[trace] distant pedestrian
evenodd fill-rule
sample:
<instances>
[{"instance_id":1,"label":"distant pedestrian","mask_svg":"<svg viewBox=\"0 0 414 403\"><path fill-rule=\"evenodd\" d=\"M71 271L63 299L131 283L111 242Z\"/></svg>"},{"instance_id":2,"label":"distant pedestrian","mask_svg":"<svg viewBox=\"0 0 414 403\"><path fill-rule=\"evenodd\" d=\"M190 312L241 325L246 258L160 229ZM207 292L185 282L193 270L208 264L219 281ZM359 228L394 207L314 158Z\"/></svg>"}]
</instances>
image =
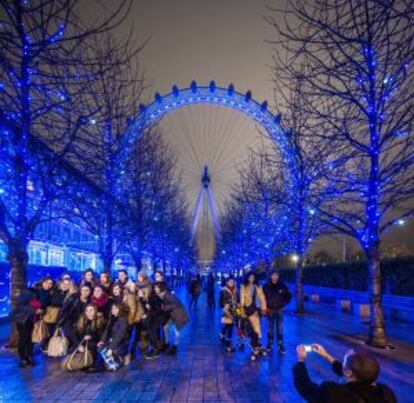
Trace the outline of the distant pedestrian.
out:
<instances>
[{"instance_id":1,"label":"distant pedestrian","mask_svg":"<svg viewBox=\"0 0 414 403\"><path fill-rule=\"evenodd\" d=\"M201 277L198 273L194 278L190 280L189 288L189 292L191 296L190 305L189 303L190 311L194 303L194 310L197 310L197 305L198 299L201 293Z\"/></svg>"},{"instance_id":2,"label":"distant pedestrian","mask_svg":"<svg viewBox=\"0 0 414 403\"><path fill-rule=\"evenodd\" d=\"M208 307L211 308L215 308L215 280L214 275L210 273L207 278L205 289L207 295L207 299Z\"/></svg>"}]
</instances>

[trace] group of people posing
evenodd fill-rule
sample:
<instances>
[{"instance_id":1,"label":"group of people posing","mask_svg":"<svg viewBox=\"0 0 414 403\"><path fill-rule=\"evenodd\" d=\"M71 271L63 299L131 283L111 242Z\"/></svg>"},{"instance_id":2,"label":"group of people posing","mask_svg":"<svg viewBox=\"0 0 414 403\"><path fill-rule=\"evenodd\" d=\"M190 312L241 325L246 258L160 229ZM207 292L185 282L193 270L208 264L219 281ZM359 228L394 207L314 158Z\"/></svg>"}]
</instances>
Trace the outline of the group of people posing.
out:
<instances>
[{"instance_id":1,"label":"group of people posing","mask_svg":"<svg viewBox=\"0 0 414 403\"><path fill-rule=\"evenodd\" d=\"M67 346L67 355L73 359L74 354L88 352L88 359L82 369L93 371L104 368L107 362L117 363L109 369L116 369L123 365L127 365L135 357L138 346L146 359L156 358L162 353L173 355L177 353L180 331L186 324L189 318L185 308L168 286L161 271L155 271L153 282L144 271L139 272L135 282L129 279L126 270L119 270L117 279L112 281L109 274L104 272L97 276L92 269L86 269L77 285L69 275L65 275L56 282L50 277L45 278L33 287L22 290L16 308L11 312L18 334L18 351L21 367L33 366L33 344L38 341L43 352L48 353L52 337L61 332ZM99 353L105 350L105 355Z\"/></svg>"},{"instance_id":2,"label":"group of people posing","mask_svg":"<svg viewBox=\"0 0 414 403\"><path fill-rule=\"evenodd\" d=\"M219 299L223 314L221 321L223 325L220 334L220 339L229 353L236 350L232 342L234 328L236 327L239 338L239 349L243 351L246 341L250 340L251 354L250 359L254 360L272 351L276 333L276 339L280 353L285 353L283 341L283 308L290 302L292 295L287 286L283 283L277 270L273 270L270 274L269 279L263 287L259 284L256 272L251 272L246 275L241 283L239 290L236 284L235 278L231 276L225 279L224 286L221 290ZM263 347L262 340L261 317L267 317L268 323L267 346Z\"/></svg>"}]
</instances>

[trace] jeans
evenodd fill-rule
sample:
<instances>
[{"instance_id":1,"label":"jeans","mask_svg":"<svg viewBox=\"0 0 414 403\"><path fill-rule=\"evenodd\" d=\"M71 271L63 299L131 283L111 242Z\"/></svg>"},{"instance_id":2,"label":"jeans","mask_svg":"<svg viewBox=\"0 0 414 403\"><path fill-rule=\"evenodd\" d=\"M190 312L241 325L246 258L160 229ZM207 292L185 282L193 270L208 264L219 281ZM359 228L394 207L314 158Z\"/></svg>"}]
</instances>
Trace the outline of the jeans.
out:
<instances>
[{"instance_id":1,"label":"jeans","mask_svg":"<svg viewBox=\"0 0 414 403\"><path fill-rule=\"evenodd\" d=\"M140 344L141 351L145 351L147 349L148 343L148 335L144 324L142 320L140 322L134 325L133 326L134 330L132 338L131 353L134 354L136 349L138 345L139 342ZM131 331L132 333L132 328Z\"/></svg>"},{"instance_id":2,"label":"jeans","mask_svg":"<svg viewBox=\"0 0 414 403\"><path fill-rule=\"evenodd\" d=\"M144 323L145 323L146 328L148 335L149 341L150 343L152 348L156 350L160 350L162 347L163 343L161 339L159 334L159 330L162 326L162 324L159 318L153 317L149 318L146 318Z\"/></svg>"},{"instance_id":3,"label":"jeans","mask_svg":"<svg viewBox=\"0 0 414 403\"><path fill-rule=\"evenodd\" d=\"M170 340L170 336L171 328L173 328L174 332L174 346L178 346L179 344L180 333L178 329L177 329L175 325L172 321L168 321L164 326L163 328L164 338L164 342L167 344L169 344Z\"/></svg>"},{"instance_id":4,"label":"jeans","mask_svg":"<svg viewBox=\"0 0 414 403\"><path fill-rule=\"evenodd\" d=\"M215 302L214 293L207 293L207 297L208 307L210 308L214 307L215 309Z\"/></svg>"},{"instance_id":5,"label":"jeans","mask_svg":"<svg viewBox=\"0 0 414 403\"><path fill-rule=\"evenodd\" d=\"M34 324L32 320L28 319L23 323L16 323L19 338L18 343L18 352L20 360L24 360L31 359L33 355L32 330L33 331Z\"/></svg>"},{"instance_id":6,"label":"jeans","mask_svg":"<svg viewBox=\"0 0 414 403\"><path fill-rule=\"evenodd\" d=\"M198 303L199 294L191 294L191 298L189 306L190 310L191 309L193 305L193 303L196 310L197 308L197 301Z\"/></svg>"},{"instance_id":7,"label":"jeans","mask_svg":"<svg viewBox=\"0 0 414 403\"><path fill-rule=\"evenodd\" d=\"M268 317L268 345L269 345L273 344L275 327L276 327L276 335L278 344L283 344L283 313L282 309L272 309L269 314Z\"/></svg>"},{"instance_id":8,"label":"jeans","mask_svg":"<svg viewBox=\"0 0 414 403\"><path fill-rule=\"evenodd\" d=\"M69 353L73 352L78 345L78 341L77 337L74 323L69 320L68 320L63 323L62 328L63 332L69 343L68 349L68 353Z\"/></svg>"}]
</instances>

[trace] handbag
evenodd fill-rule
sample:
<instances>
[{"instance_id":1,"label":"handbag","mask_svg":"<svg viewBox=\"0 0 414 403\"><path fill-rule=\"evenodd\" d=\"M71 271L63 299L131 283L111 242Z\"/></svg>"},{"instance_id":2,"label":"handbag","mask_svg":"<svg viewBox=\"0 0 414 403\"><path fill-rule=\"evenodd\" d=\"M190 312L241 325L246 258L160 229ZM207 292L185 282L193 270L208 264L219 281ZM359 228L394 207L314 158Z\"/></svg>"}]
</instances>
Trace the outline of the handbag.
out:
<instances>
[{"instance_id":1,"label":"handbag","mask_svg":"<svg viewBox=\"0 0 414 403\"><path fill-rule=\"evenodd\" d=\"M256 303L256 286L254 286L254 290L252 298L252 303L244 308L246 316L250 317L251 316L255 314L257 310Z\"/></svg>"},{"instance_id":2,"label":"handbag","mask_svg":"<svg viewBox=\"0 0 414 403\"><path fill-rule=\"evenodd\" d=\"M34 327L32 333L32 342L35 343L41 343L45 338L46 340L49 336L49 330L46 323L41 319L36 322L35 321Z\"/></svg>"},{"instance_id":3,"label":"handbag","mask_svg":"<svg viewBox=\"0 0 414 403\"><path fill-rule=\"evenodd\" d=\"M90 367L93 363L93 357L92 353L88 349L88 347L85 339L83 339L76 349L75 349L73 353L65 357L61 364L61 368L65 371L75 371ZM83 352L78 351L79 347L85 344L85 348Z\"/></svg>"},{"instance_id":4,"label":"handbag","mask_svg":"<svg viewBox=\"0 0 414 403\"><path fill-rule=\"evenodd\" d=\"M49 306L46 309L46 311L43 317L43 321L47 324L53 324L57 323L57 320L60 309L59 307Z\"/></svg>"},{"instance_id":5,"label":"handbag","mask_svg":"<svg viewBox=\"0 0 414 403\"><path fill-rule=\"evenodd\" d=\"M67 355L68 343L69 345L68 340L63 334L61 328L58 327L55 331L54 335L53 335L49 341L47 352L48 356L53 357L59 357Z\"/></svg>"}]
</instances>

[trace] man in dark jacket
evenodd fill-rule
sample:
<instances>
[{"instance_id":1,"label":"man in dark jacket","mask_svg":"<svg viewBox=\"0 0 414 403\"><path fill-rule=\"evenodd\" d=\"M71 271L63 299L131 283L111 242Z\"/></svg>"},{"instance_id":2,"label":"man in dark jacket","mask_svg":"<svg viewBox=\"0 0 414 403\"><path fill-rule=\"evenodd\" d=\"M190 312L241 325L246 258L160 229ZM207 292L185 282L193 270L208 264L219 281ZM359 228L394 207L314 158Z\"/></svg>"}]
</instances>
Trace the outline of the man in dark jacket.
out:
<instances>
[{"instance_id":1,"label":"man in dark jacket","mask_svg":"<svg viewBox=\"0 0 414 403\"><path fill-rule=\"evenodd\" d=\"M283 330L282 326L283 322L283 307L289 303L292 296L286 285L282 282L278 271L272 270L271 274L268 282L264 285L263 290L266 300L268 323L268 336L267 351L270 352L274 341L274 332L276 326L276 333L279 352L285 353L285 349L283 343Z\"/></svg>"},{"instance_id":2,"label":"man in dark jacket","mask_svg":"<svg viewBox=\"0 0 414 403\"><path fill-rule=\"evenodd\" d=\"M35 315L43 313L41 306L41 302L37 300L37 295L35 290L29 289L23 289L19 295L16 308L12 311L11 316L14 321L15 322L18 334L18 352L20 360L19 367L25 367L29 365L34 365L33 358L33 345L31 336L34 326Z\"/></svg>"},{"instance_id":3,"label":"man in dark jacket","mask_svg":"<svg viewBox=\"0 0 414 403\"><path fill-rule=\"evenodd\" d=\"M324 382L320 385L313 383L308 374L305 362L307 356L306 347L300 344L297 348L297 356L298 362L293 366L294 382L295 386L299 394L308 402L325 403L396 403L397 400L392 390L386 385L375 383L379 375L380 369L378 361L370 355L364 352L357 352L351 351L346 354L342 363L336 360L320 345L315 344L311 346L312 350L326 359L332 364L333 371L338 375L346 377L346 383Z\"/></svg>"},{"instance_id":4,"label":"man in dark jacket","mask_svg":"<svg viewBox=\"0 0 414 403\"><path fill-rule=\"evenodd\" d=\"M162 307L163 311L168 313L173 324L175 333L174 343L167 352L168 355L176 355L179 341L180 330L188 323L189 317L183 305L174 294L169 291L166 282L162 281L154 284L154 288L155 294L159 297L162 302Z\"/></svg>"}]
</instances>

